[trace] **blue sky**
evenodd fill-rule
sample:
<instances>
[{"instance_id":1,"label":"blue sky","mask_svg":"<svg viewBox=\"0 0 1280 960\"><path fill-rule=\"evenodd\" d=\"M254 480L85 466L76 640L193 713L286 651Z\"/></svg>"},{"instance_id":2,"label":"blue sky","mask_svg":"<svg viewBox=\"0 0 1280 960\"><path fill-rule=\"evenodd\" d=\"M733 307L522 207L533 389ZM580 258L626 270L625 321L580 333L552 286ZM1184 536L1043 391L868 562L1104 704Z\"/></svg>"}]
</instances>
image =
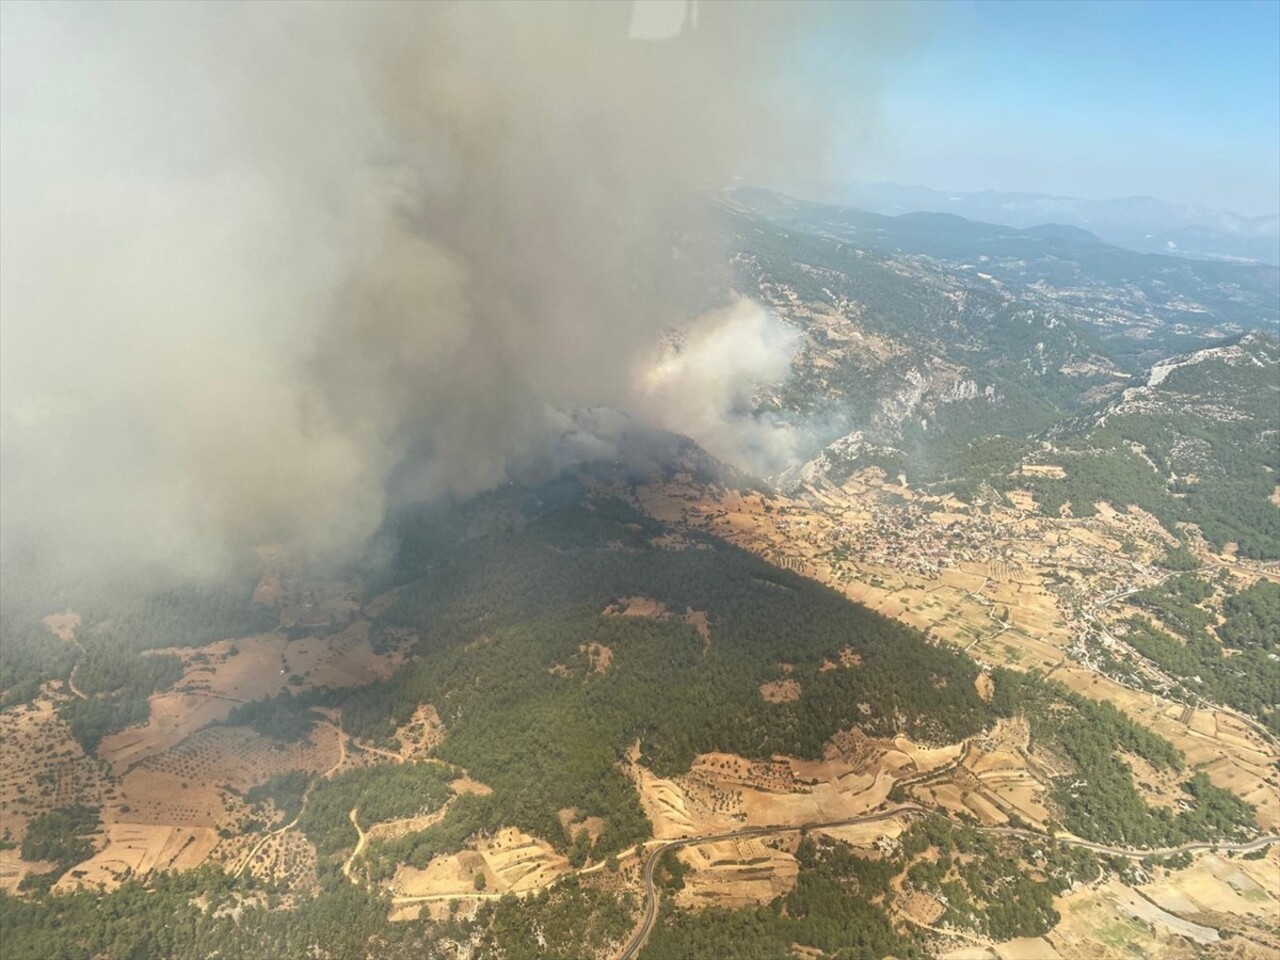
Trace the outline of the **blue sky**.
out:
<instances>
[{"instance_id":1,"label":"blue sky","mask_svg":"<svg viewBox=\"0 0 1280 960\"><path fill-rule=\"evenodd\" d=\"M1280 210L1280 2L1239 3L1217 0L1175 3L935 2L916 5L906 17L905 38L870 66L879 88L871 98L856 97L836 107L841 133L833 149L833 179L897 181L957 190L1000 189L1099 197L1145 194L1256 215ZM816 41L817 56L836 67L847 53L835 36Z\"/></svg>"}]
</instances>

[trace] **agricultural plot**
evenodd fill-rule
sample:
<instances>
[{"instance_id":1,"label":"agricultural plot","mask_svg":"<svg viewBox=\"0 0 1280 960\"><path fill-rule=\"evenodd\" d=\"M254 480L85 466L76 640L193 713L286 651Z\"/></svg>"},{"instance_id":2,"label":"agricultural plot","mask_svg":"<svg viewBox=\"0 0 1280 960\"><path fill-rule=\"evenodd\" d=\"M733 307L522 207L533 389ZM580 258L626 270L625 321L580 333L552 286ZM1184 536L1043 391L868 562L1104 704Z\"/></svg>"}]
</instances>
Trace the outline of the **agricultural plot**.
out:
<instances>
[{"instance_id":1,"label":"agricultural plot","mask_svg":"<svg viewBox=\"0 0 1280 960\"><path fill-rule=\"evenodd\" d=\"M304 741L284 743L272 740L246 727L217 727L199 731L174 748L139 764L138 769L180 778L189 782L227 784L242 792L279 774L294 770L317 774L333 766L340 754L336 731L318 724Z\"/></svg>"},{"instance_id":2,"label":"agricultural plot","mask_svg":"<svg viewBox=\"0 0 1280 960\"><path fill-rule=\"evenodd\" d=\"M318 884L316 869L317 861L315 847L303 836L295 830L287 830L270 836L258 849L245 871L258 880L284 883L291 892L302 894L316 891Z\"/></svg>"},{"instance_id":3,"label":"agricultural plot","mask_svg":"<svg viewBox=\"0 0 1280 960\"><path fill-rule=\"evenodd\" d=\"M441 898L475 896L479 889L490 895L509 893L522 894L543 888L569 871L569 861L545 842L513 828L505 828L491 838L479 841L471 848L458 853L434 858L423 870L401 865L392 881L392 892L398 898L437 897Z\"/></svg>"},{"instance_id":4,"label":"agricultural plot","mask_svg":"<svg viewBox=\"0 0 1280 960\"><path fill-rule=\"evenodd\" d=\"M216 643L197 648L174 648L156 652L179 656L183 661L184 675L171 691L151 696L148 722L104 738L97 753L119 774L149 758L164 753L198 731L225 720L237 705L273 697L285 690L296 693L322 686L341 687L361 686L389 677L404 660L401 653L375 654L370 643L368 621L359 620L338 634L289 642L284 635L276 633Z\"/></svg>"},{"instance_id":5,"label":"agricultural plot","mask_svg":"<svg viewBox=\"0 0 1280 960\"><path fill-rule=\"evenodd\" d=\"M1070 960L1119 956L1148 957L1152 956L1189 957L1197 955L1193 943L1205 947L1220 940L1217 931L1182 919L1139 897L1132 890L1113 880L1100 886L1083 889L1063 897L1058 908L1063 920L1046 938L1059 955Z\"/></svg>"},{"instance_id":6,"label":"agricultural plot","mask_svg":"<svg viewBox=\"0 0 1280 960\"><path fill-rule=\"evenodd\" d=\"M938 641L959 647L983 664L1026 670L1036 669L1090 699L1113 703L1136 721L1171 740L1186 756L1191 769L1204 769L1213 783L1258 806L1258 826L1266 831L1280 828L1280 782L1274 772L1280 749L1230 713L1186 708L1162 695L1131 689L1102 672L1083 654L1082 639L1093 629L1086 615L1101 599L1156 580L1161 573L1152 566L1177 542L1151 515L1134 506L1121 511L1100 503L1096 516L1075 519L1040 516L1029 499L1015 491L1003 500L973 506L890 483L881 470L866 469L839 486L806 487L792 495L747 494L699 485L686 475L637 487L633 502L658 520L712 532L781 566L801 570L879 612L915 626ZM1047 815L1032 776L987 770L977 810L964 808L981 819L996 816L988 807L1038 823ZM1234 559L1228 573L1246 584L1268 573L1243 568ZM1200 548L1204 561L1221 561Z\"/></svg>"},{"instance_id":7,"label":"agricultural plot","mask_svg":"<svg viewBox=\"0 0 1280 960\"><path fill-rule=\"evenodd\" d=\"M0 780L0 830L12 840L20 841L30 818L48 810L75 806L108 806L117 800L117 787L105 765L95 757L86 756L67 724L57 716L55 699L62 696L50 690L35 701L0 712L0 768L4 773Z\"/></svg>"},{"instance_id":8,"label":"agricultural plot","mask_svg":"<svg viewBox=\"0 0 1280 960\"><path fill-rule=\"evenodd\" d=\"M115 823L105 826L106 844L101 850L62 877L54 887L55 891L64 892L83 886L112 890L126 879L157 871L190 869L201 865L220 840L212 828L186 828L136 823Z\"/></svg>"},{"instance_id":9,"label":"agricultural plot","mask_svg":"<svg viewBox=\"0 0 1280 960\"><path fill-rule=\"evenodd\" d=\"M16 894L24 878L31 873L40 874L47 873L55 868L55 864L46 862L33 862L23 860L17 849L0 849L0 891L10 895Z\"/></svg>"},{"instance_id":10,"label":"agricultural plot","mask_svg":"<svg viewBox=\"0 0 1280 960\"><path fill-rule=\"evenodd\" d=\"M683 848L678 855L690 871L684 875L684 886L674 899L680 907L697 909L709 905L738 908L765 904L791 891L800 868L793 854L798 839L793 835L782 841L767 841L756 838L729 840Z\"/></svg>"}]
</instances>

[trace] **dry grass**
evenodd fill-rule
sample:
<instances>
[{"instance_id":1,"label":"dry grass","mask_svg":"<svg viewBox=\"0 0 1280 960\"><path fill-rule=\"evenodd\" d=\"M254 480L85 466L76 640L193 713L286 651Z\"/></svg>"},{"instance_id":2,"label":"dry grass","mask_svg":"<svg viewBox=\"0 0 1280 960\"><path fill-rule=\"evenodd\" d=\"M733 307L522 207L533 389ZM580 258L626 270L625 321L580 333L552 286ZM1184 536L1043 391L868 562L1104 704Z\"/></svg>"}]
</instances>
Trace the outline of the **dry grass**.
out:
<instances>
[{"instance_id":1,"label":"dry grass","mask_svg":"<svg viewBox=\"0 0 1280 960\"><path fill-rule=\"evenodd\" d=\"M211 828L185 828L135 823L112 823L105 828L106 845L88 860L80 864L60 880L54 889L61 892L84 886L112 890L130 876L143 876L154 871L180 871L200 866L219 842L218 834Z\"/></svg>"},{"instance_id":2,"label":"dry grass","mask_svg":"<svg viewBox=\"0 0 1280 960\"><path fill-rule=\"evenodd\" d=\"M787 678L782 680L768 682L760 685L759 690L762 697L766 702L775 703L792 702L797 700L801 697L802 691L800 683L793 679Z\"/></svg>"},{"instance_id":3,"label":"dry grass","mask_svg":"<svg viewBox=\"0 0 1280 960\"><path fill-rule=\"evenodd\" d=\"M69 610L60 614L53 614L45 616L42 621L46 628L61 640L65 642L73 642L75 638L75 632L81 624L81 619L78 614Z\"/></svg>"},{"instance_id":4,"label":"dry grass","mask_svg":"<svg viewBox=\"0 0 1280 960\"><path fill-rule=\"evenodd\" d=\"M589 663L589 674L602 674L607 671L612 661L613 655L612 649L606 645L594 641L579 646L579 652L584 654L587 658Z\"/></svg>"},{"instance_id":5,"label":"dry grass","mask_svg":"<svg viewBox=\"0 0 1280 960\"><path fill-rule=\"evenodd\" d=\"M569 870L568 860L547 843L513 828L507 828L459 853L435 858L422 870L401 865L391 883L396 896L448 896L463 897L476 895L475 877L482 874L485 878L485 894L523 893L546 886Z\"/></svg>"},{"instance_id":6,"label":"dry grass","mask_svg":"<svg viewBox=\"0 0 1280 960\"><path fill-rule=\"evenodd\" d=\"M1025 476L1041 477L1057 479L1062 479L1066 477L1065 469L1061 465L1045 464L1029 464L1025 463L1019 466L1019 474Z\"/></svg>"},{"instance_id":7,"label":"dry grass","mask_svg":"<svg viewBox=\"0 0 1280 960\"><path fill-rule=\"evenodd\" d=\"M765 904L792 890L800 867L792 854L796 839L793 835L780 841L755 838L729 840L686 848L679 852L680 859L691 868L685 879L685 885L674 902L687 909L698 909L710 905L732 908L743 908Z\"/></svg>"}]
</instances>

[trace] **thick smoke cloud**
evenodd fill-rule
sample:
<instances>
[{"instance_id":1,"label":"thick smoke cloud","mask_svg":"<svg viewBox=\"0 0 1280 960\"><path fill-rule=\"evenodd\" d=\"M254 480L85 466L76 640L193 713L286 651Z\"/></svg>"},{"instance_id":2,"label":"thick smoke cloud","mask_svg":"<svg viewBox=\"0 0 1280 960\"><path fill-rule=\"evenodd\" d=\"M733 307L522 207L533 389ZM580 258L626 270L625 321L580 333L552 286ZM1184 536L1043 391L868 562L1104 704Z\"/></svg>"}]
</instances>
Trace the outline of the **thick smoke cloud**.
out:
<instances>
[{"instance_id":1,"label":"thick smoke cloud","mask_svg":"<svg viewBox=\"0 0 1280 960\"><path fill-rule=\"evenodd\" d=\"M4 5L0 81L0 416L4 538L37 543L44 557L77 568L146 566L189 574L216 571L255 545L276 540L338 556L365 543L391 503L483 488L503 479L512 461L532 455L573 405L614 406L689 432L720 454L772 466L784 438L745 413L745 380L786 372L758 352L788 346L750 307L697 324L684 356L647 372L660 331L681 323L679 287L705 265L672 271L672 217L687 216L693 194L819 155L814 119L775 77L797 37L832 8L704 4L680 36L660 41L633 39L631 4L218 5Z\"/></svg>"},{"instance_id":2,"label":"thick smoke cloud","mask_svg":"<svg viewBox=\"0 0 1280 960\"><path fill-rule=\"evenodd\" d=\"M800 438L794 427L758 407L757 387L782 382L790 373L791 362L800 345L801 333L766 313L758 304L746 300L702 316L679 338L669 342L657 360L645 369L638 383L637 408L654 421L696 440L712 455L761 477L774 474L795 462Z\"/></svg>"}]
</instances>

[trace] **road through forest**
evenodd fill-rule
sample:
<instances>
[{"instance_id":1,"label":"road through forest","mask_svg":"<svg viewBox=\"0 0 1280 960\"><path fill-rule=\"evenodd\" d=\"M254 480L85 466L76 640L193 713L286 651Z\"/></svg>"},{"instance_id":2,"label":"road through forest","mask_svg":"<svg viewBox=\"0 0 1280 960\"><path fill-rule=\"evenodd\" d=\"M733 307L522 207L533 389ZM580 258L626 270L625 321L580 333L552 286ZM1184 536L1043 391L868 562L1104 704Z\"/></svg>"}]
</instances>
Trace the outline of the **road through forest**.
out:
<instances>
[{"instance_id":1,"label":"road through forest","mask_svg":"<svg viewBox=\"0 0 1280 960\"><path fill-rule=\"evenodd\" d=\"M752 827L720 834L682 838L664 843L654 848L645 861L643 871L645 904L640 923L619 956L619 960L633 960L645 943L657 918L658 902L653 876L659 859L666 853L680 848L725 840L870 823L890 819L905 813L926 813L928 809L914 804L905 804L889 811L863 816L791 826L770 826ZM1060 843L1080 847L1104 854L1138 860L1153 856L1162 857L1207 850L1227 852L1251 852L1280 841L1280 836L1270 835L1243 843L1207 842L1188 843L1177 847L1143 850L1110 846L1072 837L1059 835L1054 838ZM1025 829L1001 827L978 827L982 832L1036 839L1049 839L1048 835Z\"/></svg>"}]
</instances>

